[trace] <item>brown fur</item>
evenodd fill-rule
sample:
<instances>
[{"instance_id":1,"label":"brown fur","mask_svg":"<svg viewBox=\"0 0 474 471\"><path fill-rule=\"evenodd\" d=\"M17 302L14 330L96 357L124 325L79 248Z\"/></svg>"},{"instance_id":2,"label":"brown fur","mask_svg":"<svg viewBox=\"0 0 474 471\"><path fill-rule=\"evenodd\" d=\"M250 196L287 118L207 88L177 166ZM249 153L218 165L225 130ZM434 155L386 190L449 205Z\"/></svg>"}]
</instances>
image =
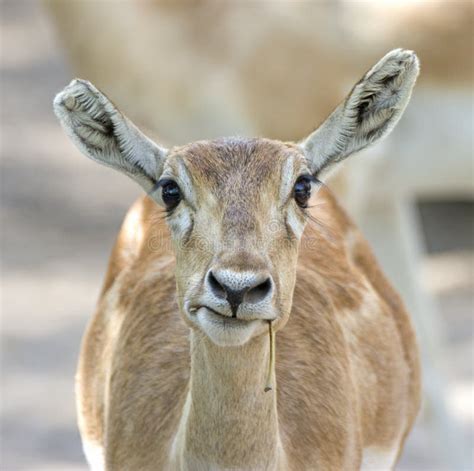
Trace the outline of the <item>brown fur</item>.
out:
<instances>
[{"instance_id":1,"label":"brown fur","mask_svg":"<svg viewBox=\"0 0 474 471\"><path fill-rule=\"evenodd\" d=\"M108 470L160 470L180 465L169 460L189 389L193 390L187 434L183 440L196 469L208 469L206 463L213 463L217 468L234 469L346 470L360 468L363 449L369 446L388 447L403 441L412 425L420 403L420 374L417 348L411 322L399 298L381 272L366 242L326 188L320 189L300 244L296 267L297 242L289 229L277 228L270 237L265 231L272 218L272 206L281 177L281 165L290 154L300 166L302 158L295 146L272 141L236 139L197 143L173 150L169 158L171 167L181 162L188 169L199 196L206 206L183 245L177 248L177 265L161 209L146 196L133 205L117 239L97 311L84 338L77 378L80 426L83 438L104 446ZM276 392L264 393L262 386L268 362L268 336L259 334L242 347L218 347L193 326L190 351L189 323L179 311L188 274L204 269L213 247L200 247L198 234L230 243L235 250L222 251L220 260L238 268L254 267L271 259L282 315L276 322Z\"/></svg>"}]
</instances>

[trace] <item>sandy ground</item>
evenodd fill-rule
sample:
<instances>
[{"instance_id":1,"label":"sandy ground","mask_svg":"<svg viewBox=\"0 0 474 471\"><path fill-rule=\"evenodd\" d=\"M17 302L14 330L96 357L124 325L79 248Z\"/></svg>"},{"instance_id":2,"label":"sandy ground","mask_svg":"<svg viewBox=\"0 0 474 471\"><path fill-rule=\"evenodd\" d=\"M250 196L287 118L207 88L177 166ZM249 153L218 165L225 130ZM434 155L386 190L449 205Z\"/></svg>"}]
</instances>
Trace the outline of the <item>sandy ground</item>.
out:
<instances>
[{"instance_id":1,"label":"sandy ground","mask_svg":"<svg viewBox=\"0 0 474 471\"><path fill-rule=\"evenodd\" d=\"M52 98L72 77L47 18L36 1L2 2L1 23L1 143L2 265L1 424L2 430L0 468L7 471L22 470L85 470L74 410L74 372L82 333L94 307L112 243L125 211L140 191L128 180L83 158L62 133L52 113ZM427 258L428 286L437 295L446 329L446 364L450 409L463 431L467 454L471 454L473 414L473 339L472 252L469 248L459 256L455 250L450 257L440 253ZM434 438L429 403L408 441L399 470L452 470L449 466L440 465L439 451L444 445ZM461 279L447 287L433 275L456 266ZM458 219L462 234L473 232L472 207L467 207ZM442 209L427 205L423 210L425 227L436 223ZM432 236L429 243L436 248L437 238Z\"/></svg>"}]
</instances>

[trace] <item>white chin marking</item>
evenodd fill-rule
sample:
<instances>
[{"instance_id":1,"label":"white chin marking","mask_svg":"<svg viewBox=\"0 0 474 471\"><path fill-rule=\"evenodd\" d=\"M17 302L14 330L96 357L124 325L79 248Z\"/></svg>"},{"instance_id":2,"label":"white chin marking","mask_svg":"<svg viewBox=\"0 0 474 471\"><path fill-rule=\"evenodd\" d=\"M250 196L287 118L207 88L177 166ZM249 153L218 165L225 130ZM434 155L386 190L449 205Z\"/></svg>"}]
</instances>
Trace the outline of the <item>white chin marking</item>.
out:
<instances>
[{"instance_id":1,"label":"white chin marking","mask_svg":"<svg viewBox=\"0 0 474 471\"><path fill-rule=\"evenodd\" d=\"M206 335L216 344L223 347L240 346L249 341L261 321L260 320L244 321L238 319L226 318L217 315L204 308L200 308L196 313L196 319L197 323Z\"/></svg>"},{"instance_id":2,"label":"white chin marking","mask_svg":"<svg viewBox=\"0 0 474 471\"><path fill-rule=\"evenodd\" d=\"M388 471L393 469L399 448L397 444L391 448L372 446L368 447L363 450L363 458L361 467L361 471Z\"/></svg>"},{"instance_id":3,"label":"white chin marking","mask_svg":"<svg viewBox=\"0 0 474 471\"><path fill-rule=\"evenodd\" d=\"M83 449L91 471L105 471L105 460L103 447L99 443L85 440L83 442Z\"/></svg>"}]
</instances>

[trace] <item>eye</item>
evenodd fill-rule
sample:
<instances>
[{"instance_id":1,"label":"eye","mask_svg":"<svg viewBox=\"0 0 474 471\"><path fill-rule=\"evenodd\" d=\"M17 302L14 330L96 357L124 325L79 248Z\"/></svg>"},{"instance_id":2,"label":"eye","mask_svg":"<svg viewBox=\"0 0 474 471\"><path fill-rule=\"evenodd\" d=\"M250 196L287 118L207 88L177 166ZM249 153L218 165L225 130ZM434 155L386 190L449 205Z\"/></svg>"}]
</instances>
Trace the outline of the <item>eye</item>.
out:
<instances>
[{"instance_id":1,"label":"eye","mask_svg":"<svg viewBox=\"0 0 474 471\"><path fill-rule=\"evenodd\" d=\"M307 204L311 196L312 184L315 180L315 178L309 175L307 176L303 176L299 177L294 186L293 192L296 203L302 208L307 208Z\"/></svg>"},{"instance_id":2,"label":"eye","mask_svg":"<svg viewBox=\"0 0 474 471\"><path fill-rule=\"evenodd\" d=\"M182 199L181 192L177 183L172 180L167 180L162 182L161 186L162 190L161 197L167 211L170 211L176 208Z\"/></svg>"}]
</instances>

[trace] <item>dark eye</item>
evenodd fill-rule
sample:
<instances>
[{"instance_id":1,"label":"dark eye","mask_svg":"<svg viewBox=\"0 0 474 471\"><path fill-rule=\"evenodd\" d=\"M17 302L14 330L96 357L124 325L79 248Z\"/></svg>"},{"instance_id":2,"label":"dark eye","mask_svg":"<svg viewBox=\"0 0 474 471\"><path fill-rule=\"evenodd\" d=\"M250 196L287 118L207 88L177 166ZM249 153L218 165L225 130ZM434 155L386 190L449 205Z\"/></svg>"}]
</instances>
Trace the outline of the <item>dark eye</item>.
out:
<instances>
[{"instance_id":1,"label":"dark eye","mask_svg":"<svg viewBox=\"0 0 474 471\"><path fill-rule=\"evenodd\" d=\"M302 208L306 208L309 200L311 196L311 184L314 178L310 176L303 176L299 177L294 186L294 197L297 204Z\"/></svg>"},{"instance_id":2,"label":"dark eye","mask_svg":"<svg viewBox=\"0 0 474 471\"><path fill-rule=\"evenodd\" d=\"M179 187L175 182L171 180L166 180L162 185L162 199L167 211L170 211L177 207L181 200L182 199L181 194Z\"/></svg>"}]
</instances>

